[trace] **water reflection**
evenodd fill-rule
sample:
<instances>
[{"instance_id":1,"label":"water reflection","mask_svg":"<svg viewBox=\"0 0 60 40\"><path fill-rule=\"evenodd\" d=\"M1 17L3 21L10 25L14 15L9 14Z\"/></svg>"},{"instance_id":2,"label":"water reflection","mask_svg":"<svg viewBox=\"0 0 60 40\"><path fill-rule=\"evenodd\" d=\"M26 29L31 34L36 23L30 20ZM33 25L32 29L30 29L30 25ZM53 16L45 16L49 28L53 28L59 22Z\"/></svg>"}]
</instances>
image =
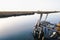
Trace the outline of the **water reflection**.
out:
<instances>
[{"instance_id":1,"label":"water reflection","mask_svg":"<svg viewBox=\"0 0 60 40\"><path fill-rule=\"evenodd\" d=\"M5 39L3 40L7 40L10 39L8 40L12 39L10 40L14 39L27 40L33 40L32 32L33 28L32 28L35 24L39 18L39 15L37 14L33 15L21 16L14 17L4 18L0 18L0 38L1 40Z\"/></svg>"},{"instance_id":2,"label":"water reflection","mask_svg":"<svg viewBox=\"0 0 60 40\"><path fill-rule=\"evenodd\" d=\"M0 40L4 40L2 39L7 40L14 40L12 39L16 40L18 39L19 40L33 40L32 32L33 28L33 27L39 18L40 15L38 14L36 14L34 15L21 16L14 17L4 18L0 18ZM56 14L49 14L47 20L45 21L48 21L52 23L58 23L60 21L59 17L60 19L60 13ZM41 19L44 20L45 16L44 14L44 17Z\"/></svg>"},{"instance_id":3,"label":"water reflection","mask_svg":"<svg viewBox=\"0 0 60 40\"><path fill-rule=\"evenodd\" d=\"M60 22L60 13L51 13L53 14L49 14L47 20L48 21L54 24L56 24Z\"/></svg>"}]
</instances>

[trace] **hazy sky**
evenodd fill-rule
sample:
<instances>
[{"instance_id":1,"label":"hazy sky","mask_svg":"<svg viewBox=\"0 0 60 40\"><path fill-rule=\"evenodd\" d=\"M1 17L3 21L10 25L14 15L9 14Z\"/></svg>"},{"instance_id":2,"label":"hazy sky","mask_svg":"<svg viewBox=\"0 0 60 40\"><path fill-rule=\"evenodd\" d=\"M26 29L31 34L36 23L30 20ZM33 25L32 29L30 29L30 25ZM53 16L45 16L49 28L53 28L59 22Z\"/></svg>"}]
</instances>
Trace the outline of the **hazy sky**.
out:
<instances>
[{"instance_id":1,"label":"hazy sky","mask_svg":"<svg viewBox=\"0 0 60 40\"><path fill-rule=\"evenodd\" d=\"M18 10L16 11L21 10L19 11L24 10L60 10L60 0L0 0L0 11L7 11Z\"/></svg>"}]
</instances>

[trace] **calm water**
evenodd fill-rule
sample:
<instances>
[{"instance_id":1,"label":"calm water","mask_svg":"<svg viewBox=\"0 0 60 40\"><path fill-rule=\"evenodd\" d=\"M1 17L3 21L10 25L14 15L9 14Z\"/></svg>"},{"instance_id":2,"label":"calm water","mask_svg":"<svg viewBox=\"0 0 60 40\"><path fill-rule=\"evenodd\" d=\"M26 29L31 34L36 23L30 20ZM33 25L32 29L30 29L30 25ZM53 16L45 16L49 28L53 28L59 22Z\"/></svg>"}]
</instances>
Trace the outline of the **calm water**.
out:
<instances>
[{"instance_id":1,"label":"calm water","mask_svg":"<svg viewBox=\"0 0 60 40\"><path fill-rule=\"evenodd\" d=\"M0 28L0 40L33 40L32 31L33 31L33 27L39 18L39 15L37 14L33 15L21 16L13 17L5 18L1 18L0 21L0 25L1 23Z\"/></svg>"},{"instance_id":2,"label":"calm water","mask_svg":"<svg viewBox=\"0 0 60 40\"><path fill-rule=\"evenodd\" d=\"M0 40L33 40L32 31L33 31L33 27L36 23L39 18L39 14L35 14L33 15L21 16L14 17L4 18L0 18ZM60 13L56 14L52 14L54 15L50 14L49 15L48 17L47 20L48 21L52 23L56 23L60 22L60 18L59 20L60 16ZM42 20L44 20L44 19L46 15L44 15Z\"/></svg>"}]
</instances>

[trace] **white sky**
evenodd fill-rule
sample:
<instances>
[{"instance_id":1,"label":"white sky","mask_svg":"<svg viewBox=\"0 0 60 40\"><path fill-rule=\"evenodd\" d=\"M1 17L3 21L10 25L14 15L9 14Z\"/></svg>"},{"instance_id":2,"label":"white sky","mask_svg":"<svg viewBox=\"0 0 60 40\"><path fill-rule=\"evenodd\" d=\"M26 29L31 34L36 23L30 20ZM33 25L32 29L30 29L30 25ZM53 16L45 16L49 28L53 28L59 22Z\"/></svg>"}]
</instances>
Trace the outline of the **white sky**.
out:
<instances>
[{"instance_id":1,"label":"white sky","mask_svg":"<svg viewBox=\"0 0 60 40\"><path fill-rule=\"evenodd\" d=\"M0 11L13 11L11 10L16 11L17 10L18 11L25 10L23 11L28 10L60 10L60 0L0 0Z\"/></svg>"}]
</instances>

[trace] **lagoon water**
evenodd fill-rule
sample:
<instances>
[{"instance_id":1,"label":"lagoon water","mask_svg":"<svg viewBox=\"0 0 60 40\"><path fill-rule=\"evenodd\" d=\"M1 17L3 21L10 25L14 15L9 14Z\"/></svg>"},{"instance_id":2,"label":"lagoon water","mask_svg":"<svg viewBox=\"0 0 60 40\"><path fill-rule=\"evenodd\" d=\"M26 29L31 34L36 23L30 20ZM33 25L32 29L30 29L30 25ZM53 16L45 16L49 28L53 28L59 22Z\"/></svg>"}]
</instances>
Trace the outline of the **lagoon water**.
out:
<instances>
[{"instance_id":1,"label":"lagoon water","mask_svg":"<svg viewBox=\"0 0 60 40\"><path fill-rule=\"evenodd\" d=\"M38 19L39 19L40 15L38 14L34 14L34 15L20 16L12 17L4 18L0 18L0 40L33 40L32 32L33 30L34 25L36 24ZM60 21L59 17L60 19L60 13L56 14L58 13L54 14L49 14L47 20L45 20L55 24L56 23L60 22ZM46 15L43 15L43 19L42 19L43 21ZM59 19L59 20L58 20L58 19Z\"/></svg>"}]
</instances>

